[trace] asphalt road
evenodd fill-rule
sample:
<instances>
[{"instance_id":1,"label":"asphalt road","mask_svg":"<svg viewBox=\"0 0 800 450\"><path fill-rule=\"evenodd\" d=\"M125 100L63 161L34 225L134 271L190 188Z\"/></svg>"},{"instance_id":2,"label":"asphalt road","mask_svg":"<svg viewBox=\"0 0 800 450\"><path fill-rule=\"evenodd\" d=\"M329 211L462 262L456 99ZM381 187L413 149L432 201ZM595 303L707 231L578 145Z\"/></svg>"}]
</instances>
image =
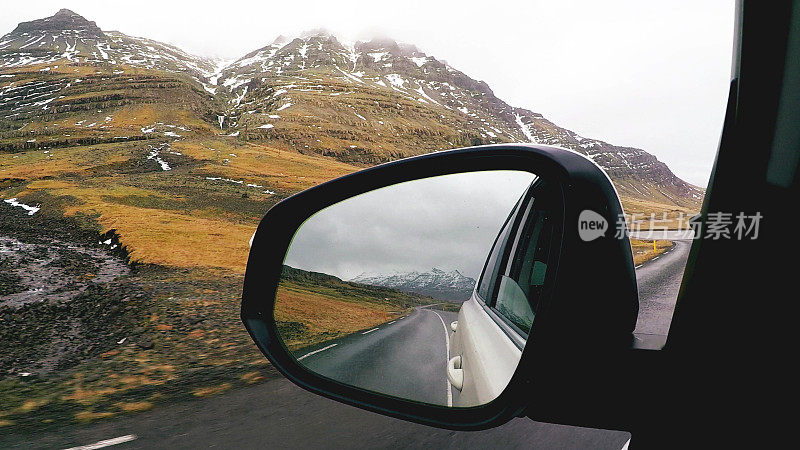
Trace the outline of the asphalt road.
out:
<instances>
[{"instance_id":1,"label":"asphalt road","mask_svg":"<svg viewBox=\"0 0 800 450\"><path fill-rule=\"evenodd\" d=\"M560 448L621 449L631 436L626 432L601 430L540 423L525 418L515 419L498 428L477 432L455 432L418 425L368 412L311 394L280 377L259 385L238 390L225 395L177 403L136 415L43 434L12 436L0 443L1 448L69 448L79 446L113 445L113 449L132 448L187 448L191 447L258 448L451 448L457 447L549 449ZM445 405L449 386L443 369L446 359L445 332L451 334L449 323L457 318L457 313L418 308L404 318L299 352L302 363L331 377L388 393Z\"/></svg>"},{"instance_id":2,"label":"asphalt road","mask_svg":"<svg viewBox=\"0 0 800 450\"><path fill-rule=\"evenodd\" d=\"M640 334L645 334L665 336L668 332L679 290L692 242L691 237L674 232L668 232L663 238L673 240L674 245L670 250L652 260L645 263L636 269L637 280L640 302L640 308L635 333Z\"/></svg>"},{"instance_id":3,"label":"asphalt road","mask_svg":"<svg viewBox=\"0 0 800 450\"><path fill-rule=\"evenodd\" d=\"M100 422L93 425L33 436L21 436L2 442L1 448L67 448L114 439L134 439L109 448L113 449L146 448L295 448L301 449L332 448L441 448L564 449L621 449L629 437L629 433L546 424L524 419L516 419L498 428L477 432L456 432L428 427L386 417L341 404L304 391L282 377L262 384L234 391L225 395L172 404L141 414Z\"/></svg>"},{"instance_id":4,"label":"asphalt road","mask_svg":"<svg viewBox=\"0 0 800 450\"><path fill-rule=\"evenodd\" d=\"M477 432L455 432L418 425L368 412L308 393L281 377L258 385L219 396L177 403L140 414L39 435L10 436L0 447L7 448L65 448L102 442L115 443L114 448L186 448L190 447L259 448L404 448L440 447L621 449L630 438L627 432L572 427L535 422L525 418L515 419L498 428ZM455 314L421 308L403 319L335 341L338 345L316 352L330 343L300 354L303 363L334 378L392 394L440 403L446 394L443 368L444 332L441 321L449 325ZM676 242L671 250L636 269L641 311L636 333L666 334L692 240L673 235L665 237ZM443 315L441 320L434 313Z\"/></svg>"},{"instance_id":5,"label":"asphalt road","mask_svg":"<svg viewBox=\"0 0 800 450\"><path fill-rule=\"evenodd\" d=\"M374 328L355 333L339 340L326 342L314 348L306 349L295 354L306 367L329 378L351 385L403 398L441 405L448 405L448 391L450 387L445 373L447 351L445 333L452 334L448 324L457 319L457 313L433 310L419 307L406 316Z\"/></svg>"}]
</instances>

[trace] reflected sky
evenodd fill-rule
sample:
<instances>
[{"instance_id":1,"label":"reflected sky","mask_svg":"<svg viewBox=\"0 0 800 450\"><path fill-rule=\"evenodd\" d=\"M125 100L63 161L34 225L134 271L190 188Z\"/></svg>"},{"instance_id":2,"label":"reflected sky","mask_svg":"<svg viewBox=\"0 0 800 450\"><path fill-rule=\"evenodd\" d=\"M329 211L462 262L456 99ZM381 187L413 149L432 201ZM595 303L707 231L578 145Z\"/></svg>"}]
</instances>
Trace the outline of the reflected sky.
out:
<instances>
[{"instance_id":1,"label":"reflected sky","mask_svg":"<svg viewBox=\"0 0 800 450\"><path fill-rule=\"evenodd\" d=\"M477 280L492 243L514 205L534 178L531 173L516 171L485 171L435 177L403 183L363 194L331 206L309 218L296 233L284 263L304 270L326 273L347 280L364 273L383 273L415 271L427 271L434 267L447 271L456 270Z\"/></svg>"}]
</instances>

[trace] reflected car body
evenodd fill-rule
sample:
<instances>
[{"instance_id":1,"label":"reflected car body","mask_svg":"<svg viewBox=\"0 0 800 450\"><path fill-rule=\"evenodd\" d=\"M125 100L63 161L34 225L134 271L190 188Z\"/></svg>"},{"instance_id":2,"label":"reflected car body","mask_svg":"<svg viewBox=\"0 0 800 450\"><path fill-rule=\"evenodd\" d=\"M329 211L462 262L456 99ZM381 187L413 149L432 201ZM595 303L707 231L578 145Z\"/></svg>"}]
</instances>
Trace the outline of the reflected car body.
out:
<instances>
[{"instance_id":1,"label":"reflected car body","mask_svg":"<svg viewBox=\"0 0 800 450\"><path fill-rule=\"evenodd\" d=\"M551 262L550 247L552 235L551 212L551 190L545 181L538 179L533 181L527 191L516 204L497 236L487 259L480 279L471 297L460 309L458 322L451 325L454 331L448 357L447 378L456 391L453 397L453 405L464 407L485 404L495 399L507 386L519 363L528 335L531 331L538 306L543 297L547 268Z\"/></svg>"},{"instance_id":2,"label":"reflected car body","mask_svg":"<svg viewBox=\"0 0 800 450\"><path fill-rule=\"evenodd\" d=\"M474 292L470 299L464 303L460 309L454 332L451 338L450 359L448 366L448 379L453 387L453 406L466 407L485 404L496 398L507 386L517 367L522 351L485 309L477 296ZM461 383L460 390L458 384L459 371Z\"/></svg>"}]
</instances>

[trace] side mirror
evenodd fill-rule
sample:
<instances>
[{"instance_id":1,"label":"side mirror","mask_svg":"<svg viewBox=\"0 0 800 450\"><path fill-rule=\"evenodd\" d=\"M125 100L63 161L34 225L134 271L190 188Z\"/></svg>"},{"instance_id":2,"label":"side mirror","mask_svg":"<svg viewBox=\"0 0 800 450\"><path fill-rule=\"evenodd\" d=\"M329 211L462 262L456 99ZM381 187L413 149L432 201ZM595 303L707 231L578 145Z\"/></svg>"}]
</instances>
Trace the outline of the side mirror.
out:
<instances>
[{"instance_id":1,"label":"side mirror","mask_svg":"<svg viewBox=\"0 0 800 450\"><path fill-rule=\"evenodd\" d=\"M454 429L480 429L498 425L534 407L538 389L552 391L556 386L538 386L536 380L557 378L553 355L570 358L629 348L638 310L636 279L620 201L609 178L594 162L575 152L553 147L525 145L495 145L429 154L366 169L304 191L275 205L263 218L252 241L243 290L242 319L250 335L272 364L294 383L310 391L358 407L420 423Z\"/></svg>"}]
</instances>

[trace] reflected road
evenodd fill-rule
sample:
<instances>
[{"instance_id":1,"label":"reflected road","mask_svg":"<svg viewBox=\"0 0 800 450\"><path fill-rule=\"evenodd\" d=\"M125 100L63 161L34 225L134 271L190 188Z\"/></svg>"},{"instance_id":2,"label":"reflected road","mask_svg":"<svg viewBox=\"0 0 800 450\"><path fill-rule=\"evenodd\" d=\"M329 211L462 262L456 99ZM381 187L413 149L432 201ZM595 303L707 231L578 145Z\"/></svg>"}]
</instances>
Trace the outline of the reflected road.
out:
<instances>
[{"instance_id":1,"label":"reflected road","mask_svg":"<svg viewBox=\"0 0 800 450\"><path fill-rule=\"evenodd\" d=\"M452 334L451 330L443 325L457 320L457 313L417 307L408 315L377 327L352 334L341 339L326 342L312 348L304 349L295 354L307 368L315 372L337 381L378 392L428 403L447 405L449 383L446 377L446 346L445 332Z\"/></svg>"}]
</instances>

